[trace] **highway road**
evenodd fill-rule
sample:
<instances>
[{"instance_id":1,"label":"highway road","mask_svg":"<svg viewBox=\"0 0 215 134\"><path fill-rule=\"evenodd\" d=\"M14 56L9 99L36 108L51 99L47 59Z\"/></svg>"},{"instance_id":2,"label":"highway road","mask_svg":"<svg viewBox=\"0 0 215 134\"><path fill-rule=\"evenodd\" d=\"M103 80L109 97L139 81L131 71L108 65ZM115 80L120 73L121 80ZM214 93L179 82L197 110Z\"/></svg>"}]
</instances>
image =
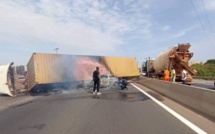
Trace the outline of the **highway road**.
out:
<instances>
[{"instance_id":1,"label":"highway road","mask_svg":"<svg viewBox=\"0 0 215 134\"><path fill-rule=\"evenodd\" d=\"M192 86L204 88L209 89L215 90L214 81L210 80L205 80L197 79L193 79Z\"/></svg>"},{"instance_id":2,"label":"highway road","mask_svg":"<svg viewBox=\"0 0 215 134\"><path fill-rule=\"evenodd\" d=\"M171 114L148 96L130 84L127 90L106 89L101 91L103 95L95 96L89 91L77 92L68 92L60 94L41 96L36 99L17 105L8 108L4 110L0 111L0 133L4 134L77 134L150 134L189 134L198 133L193 130L193 128L187 125ZM152 95L160 102L165 102L165 98L152 92L146 91ZM143 87L136 85L143 91L145 90ZM211 128L215 126L205 125ZM187 110L178 110L184 112ZM200 115L196 115L198 119ZM171 105L176 106L176 103Z\"/></svg>"}]
</instances>

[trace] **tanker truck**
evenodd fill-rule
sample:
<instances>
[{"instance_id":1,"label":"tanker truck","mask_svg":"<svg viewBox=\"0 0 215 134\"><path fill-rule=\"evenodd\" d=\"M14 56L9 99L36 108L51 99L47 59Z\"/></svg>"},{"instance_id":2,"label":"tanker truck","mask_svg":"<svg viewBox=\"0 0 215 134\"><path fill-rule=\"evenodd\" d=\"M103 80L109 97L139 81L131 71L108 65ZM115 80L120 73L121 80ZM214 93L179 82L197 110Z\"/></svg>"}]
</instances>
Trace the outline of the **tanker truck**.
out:
<instances>
[{"instance_id":1,"label":"tanker truck","mask_svg":"<svg viewBox=\"0 0 215 134\"><path fill-rule=\"evenodd\" d=\"M16 94L15 86L14 77L14 71L12 66L14 63L12 62L6 65L1 65L0 68L0 94L8 95L11 96L15 96Z\"/></svg>"},{"instance_id":2,"label":"tanker truck","mask_svg":"<svg viewBox=\"0 0 215 134\"><path fill-rule=\"evenodd\" d=\"M165 68L169 69L170 71L172 66L175 69L176 73L176 81L181 81L182 71L184 68L188 73L187 80L187 84L191 84L192 80L191 74L192 75L196 75L196 71L192 69L192 68L188 66L188 61L193 57L193 53L189 51L190 45L191 47L190 43L181 43L183 44L178 44L178 46L176 47L174 47L167 51L161 53L154 59L150 59L150 58L146 61L145 66L146 76L151 77L155 77L159 78L159 79L163 77L163 73Z\"/></svg>"}]
</instances>

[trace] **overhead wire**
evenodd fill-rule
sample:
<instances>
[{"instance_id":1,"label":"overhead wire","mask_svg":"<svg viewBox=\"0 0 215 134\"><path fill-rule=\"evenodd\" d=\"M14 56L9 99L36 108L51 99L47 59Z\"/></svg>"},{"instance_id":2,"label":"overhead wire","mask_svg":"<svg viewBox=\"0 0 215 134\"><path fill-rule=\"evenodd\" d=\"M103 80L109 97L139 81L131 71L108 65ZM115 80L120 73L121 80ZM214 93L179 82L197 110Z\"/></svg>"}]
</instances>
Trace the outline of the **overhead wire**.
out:
<instances>
[{"instance_id":1,"label":"overhead wire","mask_svg":"<svg viewBox=\"0 0 215 134\"><path fill-rule=\"evenodd\" d=\"M194 10L199 21L203 29L203 30L206 34L209 40L211 45L213 45L213 44L210 37L209 36L207 31L203 24L199 15L198 14L196 9L192 0L190 0Z\"/></svg>"},{"instance_id":2,"label":"overhead wire","mask_svg":"<svg viewBox=\"0 0 215 134\"><path fill-rule=\"evenodd\" d=\"M204 10L208 23L210 27L211 32L213 32L211 24L209 19L205 8L204 1L202 0L202 5L203 3Z\"/></svg>"},{"instance_id":3,"label":"overhead wire","mask_svg":"<svg viewBox=\"0 0 215 134\"><path fill-rule=\"evenodd\" d=\"M191 1L191 3L193 7L199 21L204 31L206 32L206 30L201 20L199 15L198 14L196 9L192 0Z\"/></svg>"}]
</instances>

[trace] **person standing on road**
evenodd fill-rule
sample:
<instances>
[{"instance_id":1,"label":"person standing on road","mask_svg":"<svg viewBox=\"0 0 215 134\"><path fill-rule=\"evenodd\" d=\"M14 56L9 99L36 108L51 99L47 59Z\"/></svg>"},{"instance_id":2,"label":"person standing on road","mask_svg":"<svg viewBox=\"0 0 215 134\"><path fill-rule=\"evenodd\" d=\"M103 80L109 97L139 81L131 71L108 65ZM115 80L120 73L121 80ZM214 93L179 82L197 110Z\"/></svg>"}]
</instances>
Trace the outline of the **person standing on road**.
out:
<instances>
[{"instance_id":1,"label":"person standing on road","mask_svg":"<svg viewBox=\"0 0 215 134\"><path fill-rule=\"evenodd\" d=\"M95 94L99 95L102 93L99 92L100 84L100 78L99 67L96 67L96 69L93 73L93 79L94 83L93 92L94 96Z\"/></svg>"},{"instance_id":2,"label":"person standing on road","mask_svg":"<svg viewBox=\"0 0 215 134\"><path fill-rule=\"evenodd\" d=\"M184 69L183 68L182 75L182 84L186 84L187 75L187 71Z\"/></svg>"},{"instance_id":3,"label":"person standing on road","mask_svg":"<svg viewBox=\"0 0 215 134\"><path fill-rule=\"evenodd\" d=\"M171 81L174 82L175 82L176 74L175 70L172 66L171 71Z\"/></svg>"},{"instance_id":4,"label":"person standing on road","mask_svg":"<svg viewBox=\"0 0 215 134\"><path fill-rule=\"evenodd\" d=\"M164 72L164 81L169 81L169 69L168 71L165 67Z\"/></svg>"}]
</instances>

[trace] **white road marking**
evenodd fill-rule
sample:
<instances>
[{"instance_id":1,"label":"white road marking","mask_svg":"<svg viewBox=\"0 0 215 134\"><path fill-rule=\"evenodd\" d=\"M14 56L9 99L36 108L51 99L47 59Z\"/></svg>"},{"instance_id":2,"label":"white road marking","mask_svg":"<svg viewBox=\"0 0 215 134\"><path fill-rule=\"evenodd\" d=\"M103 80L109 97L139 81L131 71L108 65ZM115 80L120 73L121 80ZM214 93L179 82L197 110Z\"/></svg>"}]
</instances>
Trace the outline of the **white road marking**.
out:
<instances>
[{"instance_id":1,"label":"white road marking","mask_svg":"<svg viewBox=\"0 0 215 134\"><path fill-rule=\"evenodd\" d=\"M176 112L165 105L153 97L149 94L138 87L132 83L129 83L141 92L147 96L151 99L156 103L166 110L168 112L178 119L179 120L190 128L194 131L199 134L208 134L203 130L201 129L185 118Z\"/></svg>"}]
</instances>

